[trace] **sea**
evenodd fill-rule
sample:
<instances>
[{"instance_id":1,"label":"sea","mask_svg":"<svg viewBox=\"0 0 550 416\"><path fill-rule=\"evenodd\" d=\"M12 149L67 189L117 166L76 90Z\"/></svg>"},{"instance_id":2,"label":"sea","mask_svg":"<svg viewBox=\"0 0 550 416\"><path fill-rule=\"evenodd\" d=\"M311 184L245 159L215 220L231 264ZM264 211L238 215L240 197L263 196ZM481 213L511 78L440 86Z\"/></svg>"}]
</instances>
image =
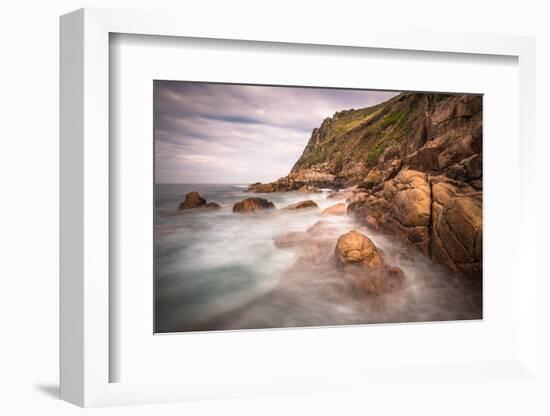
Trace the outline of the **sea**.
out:
<instances>
[{"instance_id":1,"label":"sea","mask_svg":"<svg viewBox=\"0 0 550 416\"><path fill-rule=\"evenodd\" d=\"M246 193L247 184L157 184L155 190L155 270L154 274L155 318L155 333L282 328L478 319L482 319L481 286L467 284L421 254L385 235L376 233L347 216L325 216L321 210L344 201L326 199L332 191L327 189L317 193L283 192L260 194ZM305 231L320 220L330 221L333 232L340 235L354 229L368 235L379 249L387 263L401 268L405 275L405 288L383 299L367 299L351 295L342 288L343 281L336 268L329 266L331 259L301 268L299 260L302 253L298 250L277 248L273 242L287 232ZM255 214L236 214L232 212L233 204L247 197L261 197L273 202L278 209ZM209 202L217 202L222 208L218 210L177 210L185 194L194 190ZM286 211L279 208L307 199L313 200L320 208L312 210Z\"/></svg>"}]
</instances>

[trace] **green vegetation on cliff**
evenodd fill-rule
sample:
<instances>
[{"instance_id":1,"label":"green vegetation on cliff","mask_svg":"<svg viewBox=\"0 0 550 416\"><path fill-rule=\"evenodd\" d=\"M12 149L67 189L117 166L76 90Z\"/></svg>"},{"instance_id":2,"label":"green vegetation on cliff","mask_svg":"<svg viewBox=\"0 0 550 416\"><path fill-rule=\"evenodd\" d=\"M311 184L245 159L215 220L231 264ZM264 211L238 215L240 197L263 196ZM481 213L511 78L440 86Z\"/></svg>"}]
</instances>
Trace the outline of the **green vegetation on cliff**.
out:
<instances>
[{"instance_id":1,"label":"green vegetation on cliff","mask_svg":"<svg viewBox=\"0 0 550 416\"><path fill-rule=\"evenodd\" d=\"M425 107L431 98L431 94L413 93L404 93L376 106L355 110L355 109L338 112L331 118L325 119L319 129L314 129L311 138L302 155L293 167L293 171L306 168L310 168L320 164L328 164L332 173L337 174L343 170L361 163L367 166L374 166L380 157L389 146L400 144L409 139L410 136L422 131ZM449 95L438 95L438 101L450 97Z\"/></svg>"}]
</instances>

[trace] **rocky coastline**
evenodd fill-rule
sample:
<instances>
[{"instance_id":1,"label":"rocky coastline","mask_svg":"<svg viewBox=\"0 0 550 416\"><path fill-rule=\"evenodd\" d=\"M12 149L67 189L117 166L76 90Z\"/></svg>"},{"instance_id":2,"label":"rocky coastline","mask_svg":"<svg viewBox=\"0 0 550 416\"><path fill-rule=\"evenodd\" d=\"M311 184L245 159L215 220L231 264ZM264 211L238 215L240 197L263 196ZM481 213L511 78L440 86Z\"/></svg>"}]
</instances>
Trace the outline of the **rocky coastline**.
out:
<instances>
[{"instance_id":1,"label":"rocky coastline","mask_svg":"<svg viewBox=\"0 0 550 416\"><path fill-rule=\"evenodd\" d=\"M271 183L256 183L249 186L248 192L265 194L290 191L313 192L328 188L334 191L328 198L343 201L331 208L332 214L336 212L354 217L360 224L396 239L466 279L482 280L482 97L478 95L463 95L416 93L403 93L386 102L370 108L341 111L324 120L320 127L313 130L311 137L301 156L288 175Z\"/></svg>"},{"instance_id":2,"label":"rocky coastline","mask_svg":"<svg viewBox=\"0 0 550 416\"><path fill-rule=\"evenodd\" d=\"M388 263L385 253L379 249L365 231L351 230L335 233L330 217L347 216L355 220L357 227L387 236L410 248L410 254L426 256L463 282L480 287L482 274L482 119L480 96L404 93L380 105L366 109L342 111L324 120L321 126L313 131L310 139L301 156L288 175L271 183L254 183L245 191L263 196L246 198L233 204L232 213L239 215L264 215L270 212L294 212L317 211L321 219L304 231L288 231L273 240L275 250L293 250L300 254L296 264L286 274L285 279L299 281L305 269L316 275L320 267L331 276L337 276L346 291L354 296L380 297L400 290L406 284L407 276L400 268ZM278 209L268 196L278 192L324 193L333 204L323 210L312 200L306 199ZM180 211L199 210L213 212L221 208L216 202L208 202L196 192L189 192L180 206ZM277 302L277 288L264 302Z\"/></svg>"}]
</instances>

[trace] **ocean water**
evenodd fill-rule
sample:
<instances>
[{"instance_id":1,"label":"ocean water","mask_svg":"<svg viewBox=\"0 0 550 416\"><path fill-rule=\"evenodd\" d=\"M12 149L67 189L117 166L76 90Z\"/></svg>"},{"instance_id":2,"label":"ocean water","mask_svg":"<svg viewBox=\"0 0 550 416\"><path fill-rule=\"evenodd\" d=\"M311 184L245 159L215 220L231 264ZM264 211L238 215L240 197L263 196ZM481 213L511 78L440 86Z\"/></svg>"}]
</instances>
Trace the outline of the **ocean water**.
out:
<instances>
[{"instance_id":1,"label":"ocean water","mask_svg":"<svg viewBox=\"0 0 550 416\"><path fill-rule=\"evenodd\" d=\"M156 189L155 252L155 332L297 327L375 323L481 319L481 288L478 284L473 287L447 272L424 256L387 237L369 231L347 216L325 216L320 213L323 209L341 202L327 199L329 191L307 194L296 192L261 194L245 193L246 184L157 184ZM353 229L369 236L377 246L387 264L401 267L405 275L404 289L376 299L358 296L347 289L346 277L334 264L332 256L337 237ZM315 201L321 209L297 211L271 210L255 214L234 214L231 209L234 203L251 196L266 198L280 208L307 199ZM288 232L305 231L319 220L330 221L329 230L320 235L319 246L280 249L273 244L276 238ZM212 211L192 210L178 211L179 204L189 191L196 191L209 202L216 201L223 209Z\"/></svg>"}]
</instances>

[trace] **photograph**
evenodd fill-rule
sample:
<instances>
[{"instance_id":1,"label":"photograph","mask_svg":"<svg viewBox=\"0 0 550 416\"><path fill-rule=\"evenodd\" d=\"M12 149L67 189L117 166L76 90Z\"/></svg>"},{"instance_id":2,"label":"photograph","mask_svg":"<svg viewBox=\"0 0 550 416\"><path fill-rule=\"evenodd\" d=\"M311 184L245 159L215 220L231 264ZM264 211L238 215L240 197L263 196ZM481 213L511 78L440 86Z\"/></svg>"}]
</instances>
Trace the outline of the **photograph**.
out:
<instances>
[{"instance_id":1,"label":"photograph","mask_svg":"<svg viewBox=\"0 0 550 416\"><path fill-rule=\"evenodd\" d=\"M320 327L350 325L483 320L483 149L483 96L479 94L351 89L303 86L258 85L168 80L153 80L154 191L154 333Z\"/></svg>"}]
</instances>

